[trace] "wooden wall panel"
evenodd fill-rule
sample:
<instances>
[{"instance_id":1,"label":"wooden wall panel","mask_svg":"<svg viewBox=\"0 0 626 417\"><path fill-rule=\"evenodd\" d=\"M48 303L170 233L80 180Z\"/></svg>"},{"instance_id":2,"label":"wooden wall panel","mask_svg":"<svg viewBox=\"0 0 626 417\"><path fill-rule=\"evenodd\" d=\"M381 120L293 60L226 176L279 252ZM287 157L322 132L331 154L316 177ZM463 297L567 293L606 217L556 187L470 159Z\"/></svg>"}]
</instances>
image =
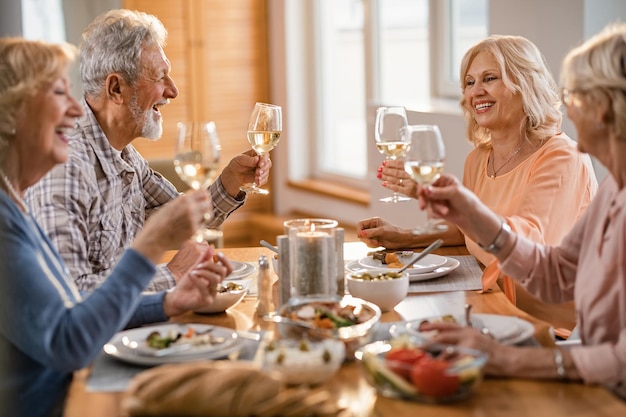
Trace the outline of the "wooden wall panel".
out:
<instances>
[{"instance_id":1,"label":"wooden wall panel","mask_svg":"<svg viewBox=\"0 0 626 417\"><path fill-rule=\"evenodd\" d=\"M266 0L123 0L123 7L147 12L158 17L168 30L168 40L165 52L172 65L171 74L179 89L179 96L163 108L164 134L161 140L154 142L139 139L132 143L148 160L172 158L177 120L191 119L215 121L223 147L222 166L226 165L234 156L251 148L246 139L246 133L249 116L255 101L269 101L266 7ZM236 219L251 211L258 212L271 212L271 197L261 196L250 196L247 203L232 216Z\"/></svg>"}]
</instances>

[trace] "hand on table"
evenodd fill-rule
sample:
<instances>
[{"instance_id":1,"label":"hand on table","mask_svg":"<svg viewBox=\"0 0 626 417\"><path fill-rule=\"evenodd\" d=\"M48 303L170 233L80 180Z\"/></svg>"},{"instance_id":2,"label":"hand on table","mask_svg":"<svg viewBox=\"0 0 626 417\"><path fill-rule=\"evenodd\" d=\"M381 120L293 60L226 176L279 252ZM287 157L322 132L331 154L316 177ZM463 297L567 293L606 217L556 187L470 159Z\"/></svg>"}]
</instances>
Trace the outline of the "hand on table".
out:
<instances>
[{"instance_id":1,"label":"hand on table","mask_svg":"<svg viewBox=\"0 0 626 417\"><path fill-rule=\"evenodd\" d=\"M386 221L379 217L375 217L359 221L357 225L357 237L369 247L373 248L382 246L388 249L398 249L407 247L407 242L409 231L402 229Z\"/></svg>"},{"instance_id":2,"label":"hand on table","mask_svg":"<svg viewBox=\"0 0 626 417\"><path fill-rule=\"evenodd\" d=\"M511 347L503 345L496 341L491 335L483 333L480 329L467 326L461 326L455 323L437 322L431 323L423 323L420 328L421 331L437 331L437 334L429 338L429 342L456 345L479 350L488 354L489 358L485 368L485 373L493 375L506 375L507 371L502 359L513 356L505 351L512 348Z\"/></svg>"}]
</instances>

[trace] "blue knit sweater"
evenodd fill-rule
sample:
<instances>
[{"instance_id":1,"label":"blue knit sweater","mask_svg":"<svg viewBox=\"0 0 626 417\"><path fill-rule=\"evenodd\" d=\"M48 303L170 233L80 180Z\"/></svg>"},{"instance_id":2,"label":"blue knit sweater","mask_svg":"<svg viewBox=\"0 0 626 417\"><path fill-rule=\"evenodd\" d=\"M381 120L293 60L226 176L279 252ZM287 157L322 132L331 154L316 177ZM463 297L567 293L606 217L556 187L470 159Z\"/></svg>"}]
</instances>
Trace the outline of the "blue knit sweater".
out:
<instances>
[{"instance_id":1,"label":"blue knit sweater","mask_svg":"<svg viewBox=\"0 0 626 417\"><path fill-rule=\"evenodd\" d=\"M0 415L17 417L60 416L73 372L90 364L100 352L103 346L117 332L125 328L153 322L166 321L162 306L164 293L141 295L143 289L155 273L155 266L136 251L128 250L105 282L90 294L80 294L51 243L30 215L24 215L6 194L0 190Z\"/></svg>"}]
</instances>

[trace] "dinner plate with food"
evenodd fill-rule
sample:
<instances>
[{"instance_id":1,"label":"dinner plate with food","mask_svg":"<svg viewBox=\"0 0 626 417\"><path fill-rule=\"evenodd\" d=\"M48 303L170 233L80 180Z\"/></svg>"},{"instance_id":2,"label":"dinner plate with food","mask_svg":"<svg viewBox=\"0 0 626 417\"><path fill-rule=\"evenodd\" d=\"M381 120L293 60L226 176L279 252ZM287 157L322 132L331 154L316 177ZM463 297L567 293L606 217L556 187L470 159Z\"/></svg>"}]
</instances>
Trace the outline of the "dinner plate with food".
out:
<instances>
[{"instance_id":1,"label":"dinner plate with food","mask_svg":"<svg viewBox=\"0 0 626 417\"><path fill-rule=\"evenodd\" d=\"M392 270L396 270L401 268L407 264L413 257L417 255L417 252L405 251L378 250L367 254L369 255L360 259L357 262L364 268L376 269L385 268ZM447 263L447 258L443 256L433 254L429 254L412 265L407 271L410 274L418 274L431 272L443 266Z\"/></svg>"},{"instance_id":2,"label":"dinner plate with food","mask_svg":"<svg viewBox=\"0 0 626 417\"><path fill-rule=\"evenodd\" d=\"M534 326L529 322L518 317L492 314L483 314L477 313L471 315L472 326L477 328L486 329L491 336L502 344L512 345L523 342L534 335ZM431 332L426 332L422 331L421 327L424 323L431 322L450 322L465 325L465 318L452 315L444 315L439 317L432 317L407 321L403 326L396 326L392 332L397 335L405 332L423 338L427 338L431 336Z\"/></svg>"},{"instance_id":3,"label":"dinner plate with food","mask_svg":"<svg viewBox=\"0 0 626 417\"><path fill-rule=\"evenodd\" d=\"M169 323L159 325L142 327L123 331L116 334L104 347L104 352L109 355L120 360L139 365L158 365L168 363L174 363L223 358L238 349L238 334L231 329L216 326L200 324L183 324Z\"/></svg>"}]
</instances>

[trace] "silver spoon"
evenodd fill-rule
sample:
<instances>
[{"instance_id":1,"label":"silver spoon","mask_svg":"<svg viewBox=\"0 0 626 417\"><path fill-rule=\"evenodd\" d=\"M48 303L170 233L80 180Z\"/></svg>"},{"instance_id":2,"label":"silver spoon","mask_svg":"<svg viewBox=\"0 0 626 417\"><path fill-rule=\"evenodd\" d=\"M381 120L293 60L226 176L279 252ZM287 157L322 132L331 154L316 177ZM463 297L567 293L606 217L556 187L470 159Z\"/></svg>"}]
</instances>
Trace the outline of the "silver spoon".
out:
<instances>
[{"instance_id":1,"label":"silver spoon","mask_svg":"<svg viewBox=\"0 0 626 417\"><path fill-rule=\"evenodd\" d=\"M272 245L268 242L264 240L261 240L260 243L263 246L267 248L276 253L278 253L278 248Z\"/></svg>"},{"instance_id":2,"label":"silver spoon","mask_svg":"<svg viewBox=\"0 0 626 417\"><path fill-rule=\"evenodd\" d=\"M434 250L440 247L443 243L443 239L438 239L432 243L427 247L420 253L418 254L411 260L399 270L396 272L401 273L409 268L418 261Z\"/></svg>"}]
</instances>

